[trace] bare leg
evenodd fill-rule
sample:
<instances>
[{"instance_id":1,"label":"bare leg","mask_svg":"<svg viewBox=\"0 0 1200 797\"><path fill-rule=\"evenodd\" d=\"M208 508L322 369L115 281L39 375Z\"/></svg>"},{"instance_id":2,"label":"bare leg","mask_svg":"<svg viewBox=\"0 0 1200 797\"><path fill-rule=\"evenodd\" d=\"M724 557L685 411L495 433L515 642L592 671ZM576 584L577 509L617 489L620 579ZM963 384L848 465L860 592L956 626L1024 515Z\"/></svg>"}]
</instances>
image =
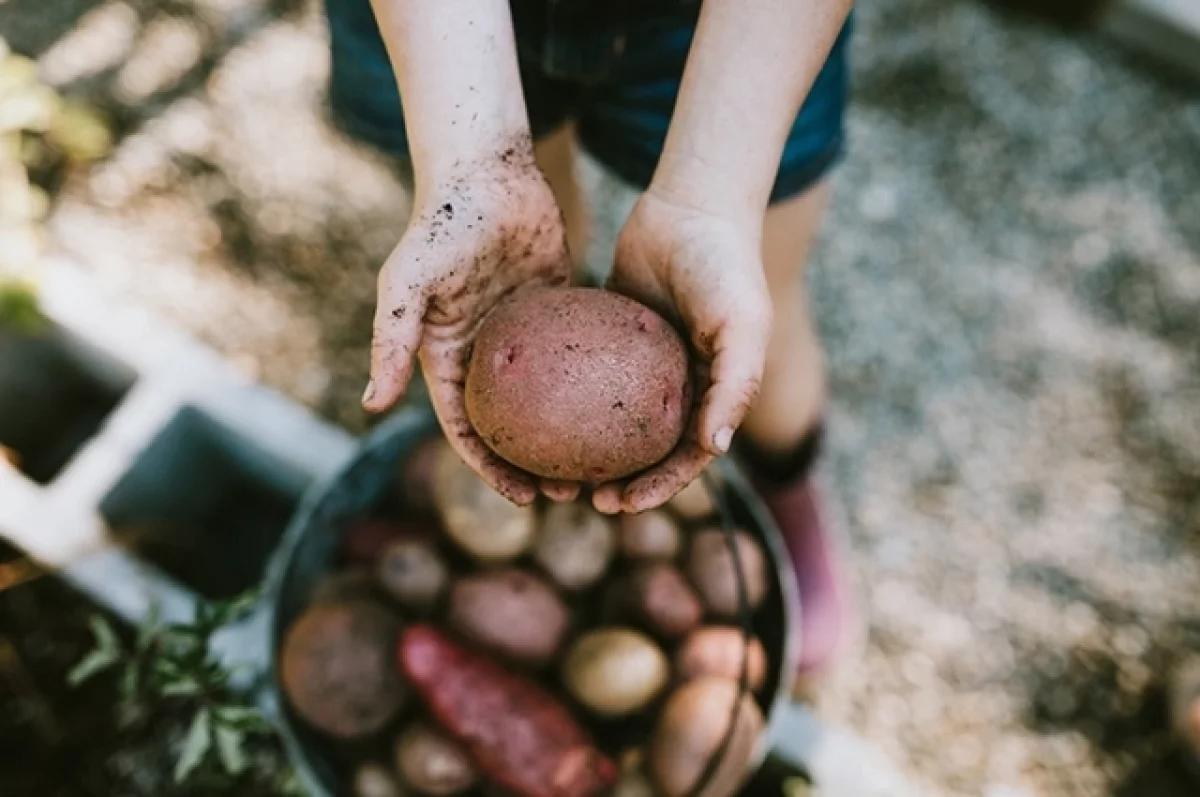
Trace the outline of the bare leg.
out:
<instances>
[{"instance_id":1,"label":"bare leg","mask_svg":"<svg viewBox=\"0 0 1200 797\"><path fill-rule=\"evenodd\" d=\"M809 309L803 278L809 254L827 204L828 183L821 183L799 196L769 208L764 225L764 267L774 307L774 324L768 348L760 397L745 419L743 429L755 446L767 453L782 453L792 450L812 428L823 413L827 386L824 358Z\"/></svg>"},{"instance_id":2,"label":"bare leg","mask_svg":"<svg viewBox=\"0 0 1200 797\"><path fill-rule=\"evenodd\" d=\"M753 449L770 460L795 463L795 454L824 414L827 385L824 360L803 286L804 270L827 202L828 186L823 182L800 196L770 208L764 224L764 266L774 308L774 321L759 400L748 415L743 428ZM798 688L804 693L833 672L853 642L852 601L842 559L844 552L834 537L813 482L800 472L781 481L777 472L760 483L763 496L783 534L797 576L801 602L801 655Z\"/></svg>"},{"instance_id":3,"label":"bare leg","mask_svg":"<svg viewBox=\"0 0 1200 797\"><path fill-rule=\"evenodd\" d=\"M575 282L579 282L588 248L587 208L586 201L577 179L575 169L574 125L568 123L535 144L535 155L538 165L546 176L565 219L569 250L572 257Z\"/></svg>"}]
</instances>

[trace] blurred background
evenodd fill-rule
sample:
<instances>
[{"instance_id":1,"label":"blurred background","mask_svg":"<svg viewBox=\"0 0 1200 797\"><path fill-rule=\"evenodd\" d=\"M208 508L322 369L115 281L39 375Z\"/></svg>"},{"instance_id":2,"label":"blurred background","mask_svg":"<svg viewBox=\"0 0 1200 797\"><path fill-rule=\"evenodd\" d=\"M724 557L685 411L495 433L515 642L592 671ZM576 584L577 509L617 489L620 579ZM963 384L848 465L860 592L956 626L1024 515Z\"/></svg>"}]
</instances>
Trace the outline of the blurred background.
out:
<instances>
[{"instance_id":1,"label":"blurred background","mask_svg":"<svg viewBox=\"0 0 1200 797\"><path fill-rule=\"evenodd\" d=\"M1183 797L1200 793L1170 753L1166 696L1169 674L1200 649L1200 39L1197 3L1169 3L1194 29L1159 25L1150 3L865 0L859 3L848 160L836 174L834 203L809 273L829 354L834 400L828 475L849 521L870 639L861 661L822 698L821 713L882 747L933 795ZM387 162L335 134L323 112L328 58L323 10L311 0L0 0L0 135L28 113L46 133L0 149L0 321L19 323L41 258L58 253L80 263L102 286L169 316L241 369L356 434L369 425L357 402L365 384L376 269L401 233L407 201ZM169 772L186 725L167 703L130 725L114 715L115 677L68 687L67 674L92 645L92 605L10 547L0 544L0 795L266 794L265 787L172 786ZM594 263L605 262L631 193L585 161L579 165L597 202ZM267 769L283 760L267 742L256 751Z\"/></svg>"}]
</instances>

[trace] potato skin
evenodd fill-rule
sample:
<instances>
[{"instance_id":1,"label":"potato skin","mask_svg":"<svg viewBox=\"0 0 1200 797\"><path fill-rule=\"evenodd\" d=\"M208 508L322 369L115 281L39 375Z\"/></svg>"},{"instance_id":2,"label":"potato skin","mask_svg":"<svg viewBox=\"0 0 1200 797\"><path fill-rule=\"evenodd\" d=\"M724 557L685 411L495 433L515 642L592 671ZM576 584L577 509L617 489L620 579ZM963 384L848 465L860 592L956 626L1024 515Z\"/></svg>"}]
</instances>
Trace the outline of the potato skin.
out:
<instances>
[{"instance_id":1,"label":"potato skin","mask_svg":"<svg viewBox=\"0 0 1200 797\"><path fill-rule=\"evenodd\" d=\"M374 600L377 596L377 587L374 575L368 567L358 565L328 573L317 581L310 595L310 604L335 603L358 600Z\"/></svg>"},{"instance_id":2,"label":"potato skin","mask_svg":"<svg viewBox=\"0 0 1200 797\"><path fill-rule=\"evenodd\" d=\"M436 603L447 587L449 579L448 568L433 546L425 541L413 539L403 539L391 542L384 550L377 563L376 571L380 587L404 608L419 613L427 612Z\"/></svg>"},{"instance_id":3,"label":"potato skin","mask_svg":"<svg viewBox=\"0 0 1200 797\"><path fill-rule=\"evenodd\" d=\"M716 507L708 488L708 483L705 477L701 476L691 482L668 502L668 507L685 521L699 521L706 520L715 514ZM715 468L710 468L708 472L718 478L721 471Z\"/></svg>"},{"instance_id":4,"label":"potato skin","mask_svg":"<svg viewBox=\"0 0 1200 797\"><path fill-rule=\"evenodd\" d=\"M375 763L365 763L356 771L354 779L354 797L404 797L404 793L391 772L382 765Z\"/></svg>"},{"instance_id":5,"label":"potato skin","mask_svg":"<svg viewBox=\"0 0 1200 797\"><path fill-rule=\"evenodd\" d=\"M581 502L551 504L542 514L539 531L534 546L534 558L558 585L566 590L579 590L592 585L603 576L613 557L616 539L613 521Z\"/></svg>"},{"instance_id":6,"label":"potato skin","mask_svg":"<svg viewBox=\"0 0 1200 797\"><path fill-rule=\"evenodd\" d=\"M718 752L729 728L735 702L738 702L734 731L720 763L697 797L730 797L746 777L748 765L764 726L761 710L750 695L741 695L737 684L732 680L705 676L685 684L669 697L660 716L652 741L649 759L650 769L659 788L666 797L682 797L692 792L713 756Z\"/></svg>"},{"instance_id":7,"label":"potato skin","mask_svg":"<svg viewBox=\"0 0 1200 797\"><path fill-rule=\"evenodd\" d=\"M752 636L747 647L742 629L730 626L707 626L695 630L685 639L675 653L674 668L676 675L682 682L705 676L716 676L739 681L745 664L749 689L756 690L760 688L766 676L766 654L761 642Z\"/></svg>"},{"instance_id":8,"label":"potato skin","mask_svg":"<svg viewBox=\"0 0 1200 797\"><path fill-rule=\"evenodd\" d=\"M506 569L467 576L459 580L451 587L447 620L450 627L470 641L519 662L537 665L544 664L556 653L569 626L569 612L558 594L540 578L519 569Z\"/></svg>"},{"instance_id":9,"label":"potato skin","mask_svg":"<svg viewBox=\"0 0 1200 797\"><path fill-rule=\"evenodd\" d=\"M396 669L394 653L401 625L389 611L365 600L339 603L326 603L311 607L295 621L286 634L280 659L280 679L285 694L296 712L311 725L334 737L350 740L365 737L380 730L394 718L402 706L407 690Z\"/></svg>"},{"instance_id":10,"label":"potato skin","mask_svg":"<svg viewBox=\"0 0 1200 797\"><path fill-rule=\"evenodd\" d=\"M445 445L444 438L434 435L420 442L405 461L401 465L397 474L396 486L398 495L406 507L420 511L432 510L431 502L434 478L434 470L440 448Z\"/></svg>"},{"instance_id":11,"label":"potato skin","mask_svg":"<svg viewBox=\"0 0 1200 797\"><path fill-rule=\"evenodd\" d=\"M534 539L536 519L533 508L516 506L485 484L459 457L445 441L441 439L433 464L433 502L436 514L448 536L464 551L482 564L496 564L508 562L526 552Z\"/></svg>"},{"instance_id":12,"label":"potato skin","mask_svg":"<svg viewBox=\"0 0 1200 797\"><path fill-rule=\"evenodd\" d=\"M713 613L726 618L736 618L739 613L740 602L737 570L725 533L716 529L698 532L693 536L688 556L687 572L705 604ZM738 531L735 536L744 577L749 610L757 609L765 596L767 581L765 557L759 544L746 532Z\"/></svg>"},{"instance_id":13,"label":"potato skin","mask_svg":"<svg viewBox=\"0 0 1200 797\"><path fill-rule=\"evenodd\" d=\"M395 521L376 518L366 518L355 523L347 529L342 538L341 545L344 558L351 564L372 564L376 561L388 544L397 539L424 539L429 537L434 530L430 524L417 520Z\"/></svg>"},{"instance_id":14,"label":"potato skin","mask_svg":"<svg viewBox=\"0 0 1200 797\"><path fill-rule=\"evenodd\" d=\"M682 543L682 536L677 522L667 512L660 510L653 510L637 514L624 514L619 519L619 531L621 550L624 555L632 559L661 560L671 560L678 554Z\"/></svg>"},{"instance_id":15,"label":"potato skin","mask_svg":"<svg viewBox=\"0 0 1200 797\"><path fill-rule=\"evenodd\" d=\"M395 752L396 767L406 783L419 793L433 797L448 797L464 791L473 786L478 776L466 750L446 734L426 724L419 723L406 730L397 741Z\"/></svg>"},{"instance_id":16,"label":"potato skin","mask_svg":"<svg viewBox=\"0 0 1200 797\"><path fill-rule=\"evenodd\" d=\"M635 301L606 290L590 288L549 288L524 291L498 305L482 323L475 340L466 379L465 396L468 417L482 439L500 456L522 469L543 477L598 484L637 473L662 460L678 443L689 415L691 395L688 351L679 335L661 316Z\"/></svg>"},{"instance_id":17,"label":"potato skin","mask_svg":"<svg viewBox=\"0 0 1200 797\"><path fill-rule=\"evenodd\" d=\"M665 563L654 563L637 568L611 587L610 609L618 616L629 617L658 636L668 639L682 637L698 626L703 616L703 606L683 575L672 565Z\"/></svg>"},{"instance_id":18,"label":"potato skin","mask_svg":"<svg viewBox=\"0 0 1200 797\"><path fill-rule=\"evenodd\" d=\"M669 666L665 655L653 641L642 633L626 628L606 628L592 631L577 639L567 654L563 667L563 681L573 696L595 713L603 717L618 717L640 711L664 688L669 675Z\"/></svg>"}]
</instances>

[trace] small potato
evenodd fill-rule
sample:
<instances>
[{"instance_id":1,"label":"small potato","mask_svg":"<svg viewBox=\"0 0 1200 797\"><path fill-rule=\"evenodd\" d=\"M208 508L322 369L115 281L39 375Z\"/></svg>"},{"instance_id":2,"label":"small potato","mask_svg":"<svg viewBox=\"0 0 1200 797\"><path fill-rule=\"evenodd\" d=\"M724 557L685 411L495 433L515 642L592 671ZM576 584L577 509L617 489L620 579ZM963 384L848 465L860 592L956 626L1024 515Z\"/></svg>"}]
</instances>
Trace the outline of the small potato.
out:
<instances>
[{"instance_id":1,"label":"small potato","mask_svg":"<svg viewBox=\"0 0 1200 797\"><path fill-rule=\"evenodd\" d=\"M720 752L734 713L735 701L738 705L733 733L719 763L697 797L731 797L742 783L764 725L761 711L750 695L741 695L738 685L732 680L713 677L703 677L685 684L670 696L661 714L652 739L649 763L655 781L665 797L682 797L692 792L707 769L712 758Z\"/></svg>"},{"instance_id":2,"label":"small potato","mask_svg":"<svg viewBox=\"0 0 1200 797\"><path fill-rule=\"evenodd\" d=\"M468 753L459 744L444 733L426 724L417 724L405 731L397 741L395 753L396 767L406 783L419 793L433 797L445 797L458 794L472 787L476 781L477 774Z\"/></svg>"},{"instance_id":3,"label":"small potato","mask_svg":"<svg viewBox=\"0 0 1200 797\"><path fill-rule=\"evenodd\" d=\"M656 797L656 792L649 778L640 769L631 769L622 772L618 781L610 797Z\"/></svg>"},{"instance_id":4,"label":"small potato","mask_svg":"<svg viewBox=\"0 0 1200 797\"><path fill-rule=\"evenodd\" d=\"M631 617L655 634L667 639L682 637L699 625L703 615L703 606L687 581L675 567L663 562L640 567L612 586L610 602L616 606L616 616Z\"/></svg>"},{"instance_id":5,"label":"small potato","mask_svg":"<svg viewBox=\"0 0 1200 797\"><path fill-rule=\"evenodd\" d=\"M708 608L720 617L733 618L738 617L740 604L738 577L730 547L723 531L714 529L698 532L693 537L687 563L688 575ZM740 530L736 535L736 543L746 589L748 608L754 611L765 597L767 583L765 558L759 544L748 534Z\"/></svg>"},{"instance_id":6,"label":"small potato","mask_svg":"<svg viewBox=\"0 0 1200 797\"><path fill-rule=\"evenodd\" d=\"M389 544L378 561L376 571L380 586L403 607L418 613L424 613L434 606L447 587L449 578L448 568L432 545L420 540L398 540Z\"/></svg>"},{"instance_id":7,"label":"small potato","mask_svg":"<svg viewBox=\"0 0 1200 797\"><path fill-rule=\"evenodd\" d=\"M739 682L744 664L746 668L748 684L753 691L761 687L766 675L766 653L760 641L752 636L747 647L743 630L735 627L711 626L700 628L692 632L676 651L674 659L675 674L682 681L688 681L705 676L718 676Z\"/></svg>"},{"instance_id":8,"label":"small potato","mask_svg":"<svg viewBox=\"0 0 1200 797\"><path fill-rule=\"evenodd\" d=\"M349 568L328 573L318 580L312 591L310 598L310 604L335 603L351 600L370 600L376 597L376 582L371 570L364 566L354 566Z\"/></svg>"},{"instance_id":9,"label":"small potato","mask_svg":"<svg viewBox=\"0 0 1200 797\"><path fill-rule=\"evenodd\" d=\"M553 504L546 509L541 518L540 528L534 547L534 558L559 586L567 590L578 590L590 586L602 577L611 562L615 546L615 533L612 521L583 502Z\"/></svg>"},{"instance_id":10,"label":"small potato","mask_svg":"<svg viewBox=\"0 0 1200 797\"><path fill-rule=\"evenodd\" d=\"M371 565L376 561L388 544L398 539L424 539L430 537L434 530L430 524L415 520L396 521L373 518L367 518L356 523L347 530L342 539L342 549L345 557L350 563Z\"/></svg>"},{"instance_id":11,"label":"small potato","mask_svg":"<svg viewBox=\"0 0 1200 797\"><path fill-rule=\"evenodd\" d=\"M407 690L395 665L395 651L400 625L390 612L373 603L357 601L312 606L292 624L286 635L280 657L280 680L285 694L295 711L310 724L332 736L347 740L359 739L379 731L397 715L406 697Z\"/></svg>"},{"instance_id":12,"label":"small potato","mask_svg":"<svg viewBox=\"0 0 1200 797\"><path fill-rule=\"evenodd\" d=\"M444 441L437 452L434 473L433 499L436 513L448 536L467 553L482 564L496 564L510 561L527 551L533 541L535 529L535 513L531 507L518 507L488 487L458 456Z\"/></svg>"},{"instance_id":13,"label":"small potato","mask_svg":"<svg viewBox=\"0 0 1200 797\"><path fill-rule=\"evenodd\" d=\"M678 524L670 514L661 510L653 510L634 515L627 514L620 517L620 541L622 553L632 559L669 560L676 558L681 546L681 534Z\"/></svg>"},{"instance_id":14,"label":"small potato","mask_svg":"<svg viewBox=\"0 0 1200 797\"><path fill-rule=\"evenodd\" d=\"M433 508L431 501L433 490L435 467L439 450L446 445L445 440L438 436L431 436L419 444L401 465L397 477L397 492L405 507L420 511L428 511Z\"/></svg>"},{"instance_id":15,"label":"small potato","mask_svg":"<svg viewBox=\"0 0 1200 797\"><path fill-rule=\"evenodd\" d=\"M654 642L640 632L620 628L591 631L578 639L567 654L563 670L563 679L568 689L577 700L599 715L605 717L623 716L641 710L662 690L668 679L669 669L666 657Z\"/></svg>"},{"instance_id":16,"label":"small potato","mask_svg":"<svg viewBox=\"0 0 1200 797\"><path fill-rule=\"evenodd\" d=\"M686 521L692 522L703 521L713 516L717 509L708 488L708 484L705 478L702 476L695 479L669 501L668 507ZM719 470L714 468L707 471L714 476L719 476ZM719 477L715 481L720 484Z\"/></svg>"},{"instance_id":17,"label":"small potato","mask_svg":"<svg viewBox=\"0 0 1200 797\"><path fill-rule=\"evenodd\" d=\"M469 640L517 661L536 665L545 663L556 653L568 628L570 618L566 606L556 592L540 578L519 569L507 569L473 575L461 579L451 586L447 619L450 627Z\"/></svg>"},{"instance_id":18,"label":"small potato","mask_svg":"<svg viewBox=\"0 0 1200 797\"><path fill-rule=\"evenodd\" d=\"M367 763L360 766L354 776L354 797L404 797L404 792L389 769L377 763Z\"/></svg>"}]
</instances>

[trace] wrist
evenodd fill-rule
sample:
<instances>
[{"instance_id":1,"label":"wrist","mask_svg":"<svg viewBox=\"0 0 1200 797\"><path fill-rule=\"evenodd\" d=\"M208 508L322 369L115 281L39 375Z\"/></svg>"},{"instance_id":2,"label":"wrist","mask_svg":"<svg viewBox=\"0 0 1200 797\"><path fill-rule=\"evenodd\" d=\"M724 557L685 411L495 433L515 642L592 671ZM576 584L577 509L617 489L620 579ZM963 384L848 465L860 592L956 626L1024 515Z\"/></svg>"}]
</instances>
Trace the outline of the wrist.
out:
<instances>
[{"instance_id":1,"label":"wrist","mask_svg":"<svg viewBox=\"0 0 1200 797\"><path fill-rule=\"evenodd\" d=\"M500 109L493 106L484 111L458 107L440 123L419 132L413 130L410 134L410 150L416 184L435 184L469 174L472 168L494 168L510 163L532 161L532 141L523 103L518 95L517 107Z\"/></svg>"},{"instance_id":2,"label":"wrist","mask_svg":"<svg viewBox=\"0 0 1200 797\"><path fill-rule=\"evenodd\" d=\"M530 179L545 181L535 163L532 140L526 123L508 132L500 131L468 137L460 141L450 142L420 158L414 153L415 204L419 207L425 199L439 197L461 185L503 181L509 184L519 184Z\"/></svg>"},{"instance_id":3,"label":"wrist","mask_svg":"<svg viewBox=\"0 0 1200 797\"><path fill-rule=\"evenodd\" d=\"M676 206L723 219L741 226L746 225L761 226L771 187L771 182L750 179L744 164L739 168L738 164L726 159L705 157L695 152L674 152L668 149L662 155L647 192Z\"/></svg>"}]
</instances>

